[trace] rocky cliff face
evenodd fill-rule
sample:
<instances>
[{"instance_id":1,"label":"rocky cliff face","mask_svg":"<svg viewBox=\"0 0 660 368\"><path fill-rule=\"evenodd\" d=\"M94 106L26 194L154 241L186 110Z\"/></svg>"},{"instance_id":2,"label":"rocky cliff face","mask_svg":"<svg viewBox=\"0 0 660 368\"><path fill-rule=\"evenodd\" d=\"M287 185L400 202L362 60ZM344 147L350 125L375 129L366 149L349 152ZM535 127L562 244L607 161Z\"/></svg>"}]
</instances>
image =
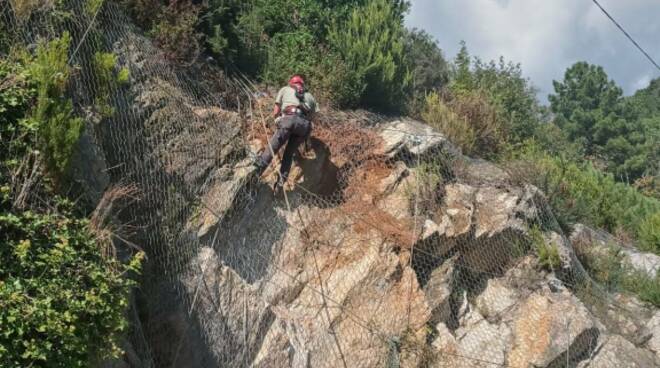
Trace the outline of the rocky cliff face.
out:
<instances>
[{"instance_id":1,"label":"rocky cliff face","mask_svg":"<svg viewBox=\"0 0 660 368\"><path fill-rule=\"evenodd\" d=\"M155 56L159 52L123 18L116 17L102 26L120 65L131 70L130 86L111 91L116 115L93 124L98 145L80 152L95 152L93 165L79 165L80 180L90 182L92 199L107 185L134 185L140 198L118 217L136 228L130 240L146 249L150 260L135 300L135 322L126 362L113 362L117 366L234 367L653 367L660 363L660 312L626 295L608 295L591 280L574 255L572 242L558 229L539 189L517 184L505 171L485 161L462 156L442 134L419 122L408 119L388 120L363 112L324 111L315 127L310 148L299 155L284 197L276 197L270 192L271 172L258 179L250 163L272 129L261 116L272 100L241 82L213 83L217 75L197 66L182 73ZM654 259L630 253L628 262L646 272L658 272ZM596 235L580 230L572 240Z\"/></svg>"},{"instance_id":2,"label":"rocky cliff face","mask_svg":"<svg viewBox=\"0 0 660 368\"><path fill-rule=\"evenodd\" d=\"M326 116L314 133L312 151L303 155L285 198L276 198L267 190L268 172L261 183L254 181L252 169L238 164L227 179L210 186L202 197L203 213L188 220L188 230L205 239L181 277L184 293L192 297L192 304L210 353L220 366L284 367L590 367L650 367L657 366L658 312L648 307L609 300L588 277L573 253L571 242L554 227L542 193L532 186L514 186L506 173L490 163L461 156L442 135L419 122L402 120L371 125ZM543 266L538 242L556 251L556 264ZM617 311L602 314L593 303L594 298ZM236 198L246 192L251 192L251 206ZM428 183L429 169L435 177Z\"/></svg>"}]
</instances>

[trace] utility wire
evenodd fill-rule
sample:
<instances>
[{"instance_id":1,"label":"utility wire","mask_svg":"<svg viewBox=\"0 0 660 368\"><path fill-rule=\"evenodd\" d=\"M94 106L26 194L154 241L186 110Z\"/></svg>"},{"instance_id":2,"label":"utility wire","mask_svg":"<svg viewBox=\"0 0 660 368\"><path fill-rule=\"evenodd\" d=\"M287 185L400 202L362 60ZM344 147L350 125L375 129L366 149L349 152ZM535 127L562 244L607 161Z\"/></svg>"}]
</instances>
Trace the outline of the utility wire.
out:
<instances>
[{"instance_id":1,"label":"utility wire","mask_svg":"<svg viewBox=\"0 0 660 368\"><path fill-rule=\"evenodd\" d=\"M597 5L597 6L624 34L628 38L646 57L660 72L660 65L640 46L631 36L603 7L597 0L592 0L593 3Z\"/></svg>"}]
</instances>

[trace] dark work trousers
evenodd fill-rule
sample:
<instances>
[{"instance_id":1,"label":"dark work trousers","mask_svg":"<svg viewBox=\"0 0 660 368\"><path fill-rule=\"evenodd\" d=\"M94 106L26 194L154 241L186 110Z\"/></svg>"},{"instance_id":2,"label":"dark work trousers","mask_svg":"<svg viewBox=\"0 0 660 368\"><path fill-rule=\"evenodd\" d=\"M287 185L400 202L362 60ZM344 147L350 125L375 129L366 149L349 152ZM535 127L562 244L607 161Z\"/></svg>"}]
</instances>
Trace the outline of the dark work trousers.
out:
<instances>
[{"instance_id":1,"label":"dark work trousers","mask_svg":"<svg viewBox=\"0 0 660 368\"><path fill-rule=\"evenodd\" d=\"M282 117L278 123L278 128L276 132L270 140L269 144L265 149L260 158L261 164L265 168L272 160L274 156L285 143L287 143L283 156L280 171L280 177L282 181L286 181L292 164L293 156L296 152L299 146L304 142L311 132L312 126L311 122L303 118L296 115Z\"/></svg>"}]
</instances>

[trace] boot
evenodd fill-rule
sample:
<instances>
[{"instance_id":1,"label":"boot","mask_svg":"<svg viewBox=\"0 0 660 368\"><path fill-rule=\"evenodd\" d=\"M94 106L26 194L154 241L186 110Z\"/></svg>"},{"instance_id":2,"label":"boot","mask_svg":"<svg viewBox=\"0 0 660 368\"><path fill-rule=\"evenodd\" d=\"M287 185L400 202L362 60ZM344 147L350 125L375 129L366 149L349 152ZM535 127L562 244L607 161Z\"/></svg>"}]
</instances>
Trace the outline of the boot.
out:
<instances>
[{"instance_id":1,"label":"boot","mask_svg":"<svg viewBox=\"0 0 660 368\"><path fill-rule=\"evenodd\" d=\"M281 174L277 173L277 178L273 184L272 183L272 188L274 195L278 196L282 194L284 190L284 183L285 185L286 181L287 180L282 178Z\"/></svg>"},{"instance_id":2,"label":"boot","mask_svg":"<svg viewBox=\"0 0 660 368\"><path fill-rule=\"evenodd\" d=\"M268 166L269 165L260 158L262 157L258 157L253 161L252 165L255 167L255 171L257 175L257 177L261 177L261 176Z\"/></svg>"}]
</instances>

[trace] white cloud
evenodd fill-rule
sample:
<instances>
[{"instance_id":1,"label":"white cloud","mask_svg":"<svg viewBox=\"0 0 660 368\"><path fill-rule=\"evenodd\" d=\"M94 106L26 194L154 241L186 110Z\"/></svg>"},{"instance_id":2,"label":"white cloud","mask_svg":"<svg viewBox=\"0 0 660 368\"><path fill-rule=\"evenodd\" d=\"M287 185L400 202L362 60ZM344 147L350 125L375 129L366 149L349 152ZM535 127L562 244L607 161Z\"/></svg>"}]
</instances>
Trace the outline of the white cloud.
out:
<instances>
[{"instance_id":1,"label":"white cloud","mask_svg":"<svg viewBox=\"0 0 660 368\"><path fill-rule=\"evenodd\" d=\"M604 66L609 75L614 79L630 94L643 80L644 75L656 77L660 75L600 11L590 0L412 0L413 6L407 21L408 26L425 29L437 38L446 54L453 56L458 50L460 40L465 40L471 53L484 59L495 59L502 55L508 60L521 63L524 72L540 90L540 97L543 101L552 90L552 80L562 78L565 69L575 62L583 60ZM639 42L660 59L660 47L657 43L656 36L660 30L657 20L660 15L660 0L599 0L604 7L627 28Z\"/></svg>"},{"instance_id":2,"label":"white cloud","mask_svg":"<svg viewBox=\"0 0 660 368\"><path fill-rule=\"evenodd\" d=\"M652 79L650 75L643 75L642 77L638 79L633 83L631 88L632 90L636 90L647 87L650 83Z\"/></svg>"}]
</instances>

